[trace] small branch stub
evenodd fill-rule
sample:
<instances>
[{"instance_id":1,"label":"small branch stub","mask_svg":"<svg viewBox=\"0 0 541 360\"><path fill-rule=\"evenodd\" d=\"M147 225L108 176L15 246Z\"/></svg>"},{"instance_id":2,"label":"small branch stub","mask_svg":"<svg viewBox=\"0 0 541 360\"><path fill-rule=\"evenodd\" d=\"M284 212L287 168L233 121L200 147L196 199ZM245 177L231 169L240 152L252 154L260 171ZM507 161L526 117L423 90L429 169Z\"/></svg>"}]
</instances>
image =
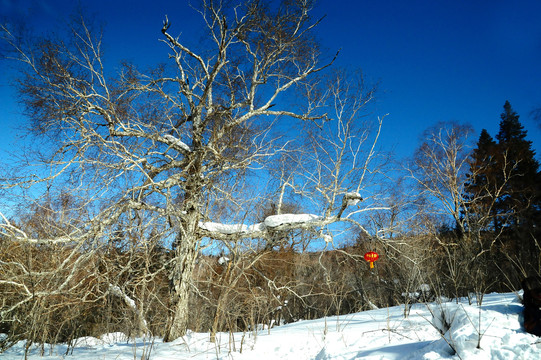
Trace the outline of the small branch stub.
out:
<instances>
[{"instance_id":1,"label":"small branch stub","mask_svg":"<svg viewBox=\"0 0 541 360\"><path fill-rule=\"evenodd\" d=\"M337 215L338 218L340 218L347 207L357 205L361 201L363 201L363 199L359 193L357 192L349 192L344 195L344 196L342 200L342 205Z\"/></svg>"},{"instance_id":2,"label":"small branch stub","mask_svg":"<svg viewBox=\"0 0 541 360\"><path fill-rule=\"evenodd\" d=\"M359 193L357 192L349 192L344 195L343 201L346 205L347 206L351 206L358 205L359 202L363 201L363 199Z\"/></svg>"}]
</instances>

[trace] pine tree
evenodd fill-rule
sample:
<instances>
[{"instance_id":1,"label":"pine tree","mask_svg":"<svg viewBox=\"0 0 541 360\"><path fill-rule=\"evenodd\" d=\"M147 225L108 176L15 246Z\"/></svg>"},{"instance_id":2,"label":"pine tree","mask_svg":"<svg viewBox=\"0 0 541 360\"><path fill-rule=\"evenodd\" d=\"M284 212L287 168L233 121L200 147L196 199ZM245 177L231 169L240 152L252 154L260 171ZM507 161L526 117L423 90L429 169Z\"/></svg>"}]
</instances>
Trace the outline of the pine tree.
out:
<instances>
[{"instance_id":1,"label":"pine tree","mask_svg":"<svg viewBox=\"0 0 541 360\"><path fill-rule=\"evenodd\" d=\"M497 206L499 214L508 226L516 230L524 226L533 226L532 222L538 209L539 201L539 164L535 157L535 153L532 147L532 142L525 139L527 134L519 120L519 115L514 111L507 100L501 115L500 129L496 137L498 141L498 169L500 173L502 188L502 193L498 200Z\"/></svg>"},{"instance_id":2,"label":"pine tree","mask_svg":"<svg viewBox=\"0 0 541 360\"><path fill-rule=\"evenodd\" d=\"M476 147L472 153L470 163L470 170L468 174L468 180L465 185L466 198L468 201L466 212L470 232L473 231L486 231L492 223L494 229L498 227L494 210L495 195L497 192L497 181L498 173L496 164L497 152L497 145L486 129L482 129L481 133Z\"/></svg>"}]
</instances>

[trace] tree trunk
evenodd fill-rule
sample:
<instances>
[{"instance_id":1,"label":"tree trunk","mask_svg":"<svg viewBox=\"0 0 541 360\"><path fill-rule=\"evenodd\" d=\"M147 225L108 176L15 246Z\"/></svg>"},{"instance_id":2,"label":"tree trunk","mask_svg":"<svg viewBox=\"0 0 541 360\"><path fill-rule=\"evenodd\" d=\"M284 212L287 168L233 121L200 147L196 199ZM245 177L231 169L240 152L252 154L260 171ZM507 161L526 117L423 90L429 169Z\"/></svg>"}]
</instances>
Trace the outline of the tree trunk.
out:
<instances>
[{"instance_id":1,"label":"tree trunk","mask_svg":"<svg viewBox=\"0 0 541 360\"><path fill-rule=\"evenodd\" d=\"M214 343L215 341L216 333L218 332L218 328L223 317L225 303L228 297L231 290L234 285L230 283L230 279L229 279L231 271L231 262L228 262L226 271L224 275L222 283L225 288L226 289L222 289L218 298L216 312L214 318L210 336L210 342Z\"/></svg>"},{"instance_id":2,"label":"tree trunk","mask_svg":"<svg viewBox=\"0 0 541 360\"><path fill-rule=\"evenodd\" d=\"M197 218L191 220L186 229L181 230L175 252L175 264L171 274L171 287L173 307L173 316L170 321L169 328L164 337L165 342L171 341L185 335L188 328L189 314L189 299L192 277L196 261L198 238L196 234L196 226Z\"/></svg>"}]
</instances>

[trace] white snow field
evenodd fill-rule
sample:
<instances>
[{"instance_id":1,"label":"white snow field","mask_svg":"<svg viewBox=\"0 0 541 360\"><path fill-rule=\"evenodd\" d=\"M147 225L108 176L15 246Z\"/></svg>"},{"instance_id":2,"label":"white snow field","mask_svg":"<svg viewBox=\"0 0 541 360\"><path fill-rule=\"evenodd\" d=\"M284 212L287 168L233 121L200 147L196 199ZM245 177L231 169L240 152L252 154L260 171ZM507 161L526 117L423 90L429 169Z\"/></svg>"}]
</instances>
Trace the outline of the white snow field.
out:
<instances>
[{"instance_id":1,"label":"white snow field","mask_svg":"<svg viewBox=\"0 0 541 360\"><path fill-rule=\"evenodd\" d=\"M67 345L32 346L28 359L118 360L129 359L195 359L253 359L262 360L271 359L316 360L355 359L384 360L397 359L424 359L428 360L443 359L541 359L541 339L524 331L519 320L523 309L516 293L484 295L481 307L469 304L465 299L459 303L454 302L423 304L414 304L408 317L404 319L404 306L399 306L316 320L298 322L258 331L232 334L224 333L218 334L216 343L209 342L209 334L192 332L174 342L164 343L159 339L142 338L128 339L121 333L107 334L98 339L89 337L78 339L77 343L66 356ZM1 355L0 358L8 360L24 358L25 343L21 341Z\"/></svg>"}]
</instances>

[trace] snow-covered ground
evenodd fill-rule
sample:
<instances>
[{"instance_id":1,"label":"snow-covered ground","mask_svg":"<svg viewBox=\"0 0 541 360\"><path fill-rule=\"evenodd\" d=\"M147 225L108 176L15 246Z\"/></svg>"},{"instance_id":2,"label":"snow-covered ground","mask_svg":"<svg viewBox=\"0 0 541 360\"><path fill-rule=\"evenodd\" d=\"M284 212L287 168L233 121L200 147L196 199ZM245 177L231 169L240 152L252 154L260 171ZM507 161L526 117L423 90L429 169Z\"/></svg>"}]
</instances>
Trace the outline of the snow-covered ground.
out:
<instances>
[{"instance_id":1,"label":"snow-covered ground","mask_svg":"<svg viewBox=\"0 0 541 360\"><path fill-rule=\"evenodd\" d=\"M43 359L39 353L45 349L45 359L75 359L79 360L96 359L146 359L149 354L151 359L243 359L292 359L296 360L309 359L323 360L340 359L427 359L541 359L541 339L524 332L520 325L521 304L515 293L485 295L482 306L469 305L466 301L458 304L451 302L440 304L414 304L408 318L404 318L404 308L400 306L310 321L302 321L252 333L219 334L215 343L209 342L209 334L192 333L171 343L164 343L159 339L127 339L121 334L109 334L100 338L81 338L69 355L64 355L69 347L65 345L38 347L31 350L30 359ZM3 354L0 358L8 360L24 358L24 342L20 342Z\"/></svg>"}]
</instances>

